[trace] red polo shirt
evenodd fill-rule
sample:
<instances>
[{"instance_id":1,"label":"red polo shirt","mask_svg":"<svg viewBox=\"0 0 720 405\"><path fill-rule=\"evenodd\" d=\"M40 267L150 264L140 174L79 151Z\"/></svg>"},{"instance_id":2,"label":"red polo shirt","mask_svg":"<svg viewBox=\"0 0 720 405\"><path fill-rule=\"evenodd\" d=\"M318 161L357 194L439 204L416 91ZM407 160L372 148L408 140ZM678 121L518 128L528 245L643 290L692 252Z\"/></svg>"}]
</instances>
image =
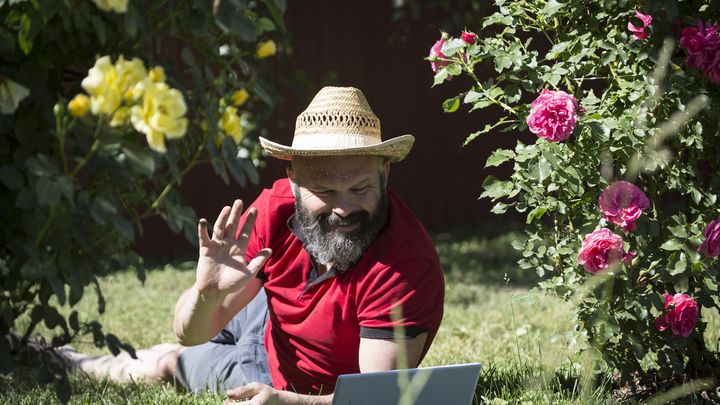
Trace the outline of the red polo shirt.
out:
<instances>
[{"instance_id":1,"label":"red polo shirt","mask_svg":"<svg viewBox=\"0 0 720 405\"><path fill-rule=\"evenodd\" d=\"M360 373L358 357L360 338L393 338L393 328L390 313L402 310L401 324L410 338L429 331L421 358L425 356L438 330L443 315L444 279L435 247L424 228L397 195L388 189L389 207L389 224L354 268L344 273L330 269L319 278L311 258L303 248L303 234L300 226L294 219L294 197L288 179L281 179L269 190L265 190L252 205L258 209L258 216L246 255L249 261L261 249L268 247L274 251L258 277L263 278L270 311L270 322L264 336L274 388L300 393L322 394L333 393L338 375Z\"/></svg>"}]
</instances>

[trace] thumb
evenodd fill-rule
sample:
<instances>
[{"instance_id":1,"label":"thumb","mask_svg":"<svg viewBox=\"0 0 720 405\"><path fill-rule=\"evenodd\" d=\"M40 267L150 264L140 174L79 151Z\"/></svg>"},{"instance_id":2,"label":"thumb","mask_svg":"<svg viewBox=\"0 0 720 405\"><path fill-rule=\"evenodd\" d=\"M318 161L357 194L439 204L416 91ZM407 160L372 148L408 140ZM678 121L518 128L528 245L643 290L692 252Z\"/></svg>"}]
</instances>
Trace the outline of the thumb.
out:
<instances>
[{"instance_id":1,"label":"thumb","mask_svg":"<svg viewBox=\"0 0 720 405\"><path fill-rule=\"evenodd\" d=\"M247 266L248 270L252 272L253 274L257 274L259 270L263 267L272 253L272 249L266 248L258 252L255 256L250 262Z\"/></svg>"}]
</instances>

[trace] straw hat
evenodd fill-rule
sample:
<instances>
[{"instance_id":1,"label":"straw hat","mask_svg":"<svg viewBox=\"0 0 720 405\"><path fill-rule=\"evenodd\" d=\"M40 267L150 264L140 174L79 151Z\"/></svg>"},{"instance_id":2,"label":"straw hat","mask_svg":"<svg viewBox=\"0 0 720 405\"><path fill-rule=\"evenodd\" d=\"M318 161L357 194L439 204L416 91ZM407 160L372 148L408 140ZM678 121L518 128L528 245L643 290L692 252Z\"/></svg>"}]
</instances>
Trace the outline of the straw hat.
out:
<instances>
[{"instance_id":1,"label":"straw hat","mask_svg":"<svg viewBox=\"0 0 720 405\"><path fill-rule=\"evenodd\" d=\"M411 135L404 135L382 142L381 137L380 121L371 109L362 92L358 89L350 87L324 87L318 93L305 111L298 116L292 146L284 146L260 137L260 144L268 154L279 159L291 160L293 156L375 155L388 157L390 162L397 162L403 160L412 147L415 138Z\"/></svg>"}]
</instances>

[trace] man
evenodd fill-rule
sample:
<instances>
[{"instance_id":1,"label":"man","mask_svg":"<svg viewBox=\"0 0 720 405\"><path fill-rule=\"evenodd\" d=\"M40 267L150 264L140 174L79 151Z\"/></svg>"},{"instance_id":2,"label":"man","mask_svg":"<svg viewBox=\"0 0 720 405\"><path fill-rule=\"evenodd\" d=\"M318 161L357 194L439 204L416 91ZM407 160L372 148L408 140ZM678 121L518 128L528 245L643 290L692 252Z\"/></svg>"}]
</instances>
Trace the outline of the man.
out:
<instances>
[{"instance_id":1,"label":"man","mask_svg":"<svg viewBox=\"0 0 720 405\"><path fill-rule=\"evenodd\" d=\"M415 140L410 134L382 142L379 123L359 89L326 87L317 94L306 111L298 117L293 145L289 148L260 138L262 147L272 156L292 161L285 179L277 181L271 190L265 190L244 214L241 200L223 209L209 235L205 218L198 225L200 247L196 283L182 295L176 306L174 329L181 347L172 347L147 361L144 369L132 370L133 360L123 364L128 375L170 379L174 376L189 389L233 387L228 393L229 399L251 399L250 404L330 404L337 377L342 374L388 370L403 366L397 359L406 358L408 367L417 367L429 348L441 322L445 284L435 248L423 227L395 194L385 188L391 163L404 159ZM97 357L79 363L84 370L96 370ZM399 336L397 326L405 331Z\"/></svg>"}]
</instances>

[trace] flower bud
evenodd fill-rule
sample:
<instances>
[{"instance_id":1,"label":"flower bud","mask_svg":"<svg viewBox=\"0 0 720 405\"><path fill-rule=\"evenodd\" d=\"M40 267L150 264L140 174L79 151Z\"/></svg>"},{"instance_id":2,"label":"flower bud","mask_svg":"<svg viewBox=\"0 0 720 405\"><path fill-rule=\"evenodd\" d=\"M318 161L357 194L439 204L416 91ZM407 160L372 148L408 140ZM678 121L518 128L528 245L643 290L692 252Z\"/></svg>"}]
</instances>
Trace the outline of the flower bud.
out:
<instances>
[{"instance_id":1,"label":"flower bud","mask_svg":"<svg viewBox=\"0 0 720 405\"><path fill-rule=\"evenodd\" d=\"M461 38L463 41L469 44L475 44L477 39L477 35L471 32L463 32Z\"/></svg>"},{"instance_id":2,"label":"flower bud","mask_svg":"<svg viewBox=\"0 0 720 405\"><path fill-rule=\"evenodd\" d=\"M79 117L87 113L89 109L89 99L87 95L83 94L78 94L68 103L68 107L70 114L74 117Z\"/></svg>"},{"instance_id":3,"label":"flower bud","mask_svg":"<svg viewBox=\"0 0 720 405\"><path fill-rule=\"evenodd\" d=\"M277 51L277 46L273 40L269 40L262 43L260 43L256 53L259 58L265 58L272 55L275 55Z\"/></svg>"},{"instance_id":4,"label":"flower bud","mask_svg":"<svg viewBox=\"0 0 720 405\"><path fill-rule=\"evenodd\" d=\"M62 103L58 103L54 106L53 111L55 116L59 119L65 114L65 107Z\"/></svg>"},{"instance_id":5,"label":"flower bud","mask_svg":"<svg viewBox=\"0 0 720 405\"><path fill-rule=\"evenodd\" d=\"M234 92L231 97L231 99L233 106L237 107L241 105L246 101L249 96L249 94L245 88L244 88Z\"/></svg>"}]
</instances>

